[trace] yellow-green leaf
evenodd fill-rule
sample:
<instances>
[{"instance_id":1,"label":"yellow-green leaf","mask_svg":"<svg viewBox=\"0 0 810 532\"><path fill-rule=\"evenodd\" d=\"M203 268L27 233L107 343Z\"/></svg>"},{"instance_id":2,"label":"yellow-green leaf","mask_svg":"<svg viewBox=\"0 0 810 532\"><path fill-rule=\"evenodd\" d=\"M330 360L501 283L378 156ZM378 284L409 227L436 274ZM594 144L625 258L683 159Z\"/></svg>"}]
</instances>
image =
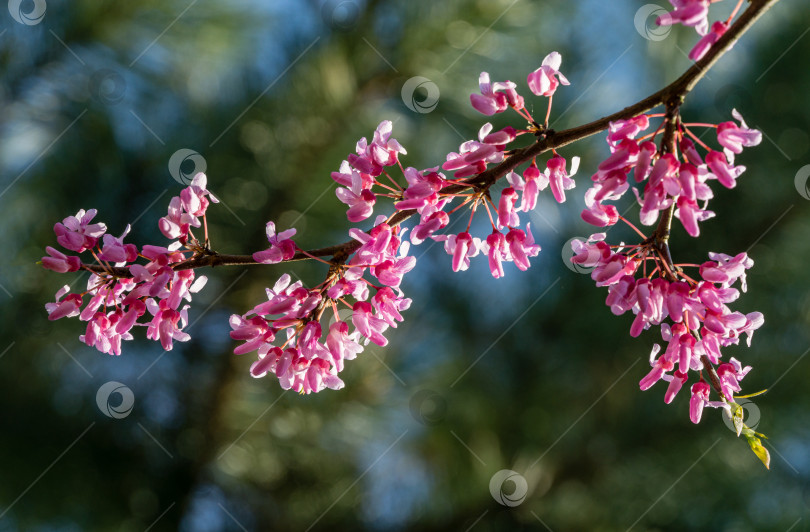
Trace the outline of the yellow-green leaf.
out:
<instances>
[{"instance_id":1,"label":"yellow-green leaf","mask_svg":"<svg viewBox=\"0 0 810 532\"><path fill-rule=\"evenodd\" d=\"M770 455L768 451L762 444L760 439L754 436L748 436L747 439L749 446L756 456L760 459L767 469L769 469L770 461Z\"/></svg>"}]
</instances>

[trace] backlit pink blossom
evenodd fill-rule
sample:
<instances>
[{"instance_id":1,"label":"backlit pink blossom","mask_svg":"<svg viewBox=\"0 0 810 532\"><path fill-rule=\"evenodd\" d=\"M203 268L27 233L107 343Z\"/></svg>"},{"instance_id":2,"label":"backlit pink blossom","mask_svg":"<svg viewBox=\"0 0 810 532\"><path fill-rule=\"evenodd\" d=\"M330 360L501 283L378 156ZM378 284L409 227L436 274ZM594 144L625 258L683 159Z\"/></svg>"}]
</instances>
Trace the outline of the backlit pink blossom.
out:
<instances>
[{"instance_id":1,"label":"backlit pink blossom","mask_svg":"<svg viewBox=\"0 0 810 532\"><path fill-rule=\"evenodd\" d=\"M552 96L560 84L565 85L571 84L559 70L562 58L560 54L555 51L547 55L538 69L528 75L527 81L530 89L535 95L542 96Z\"/></svg>"}]
</instances>

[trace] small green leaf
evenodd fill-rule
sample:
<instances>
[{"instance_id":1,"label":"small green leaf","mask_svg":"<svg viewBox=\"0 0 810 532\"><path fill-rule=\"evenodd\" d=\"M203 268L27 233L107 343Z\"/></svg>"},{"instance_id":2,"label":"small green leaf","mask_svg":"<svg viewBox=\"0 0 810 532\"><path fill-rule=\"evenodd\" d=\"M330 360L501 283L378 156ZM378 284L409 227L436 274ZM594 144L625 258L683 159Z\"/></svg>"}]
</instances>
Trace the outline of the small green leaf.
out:
<instances>
[{"instance_id":1,"label":"small green leaf","mask_svg":"<svg viewBox=\"0 0 810 532\"><path fill-rule=\"evenodd\" d=\"M762 445L761 441L758 437L746 435L747 440L749 445L751 449L754 453L761 461L767 469L769 469L770 463L770 455L767 449Z\"/></svg>"}]
</instances>

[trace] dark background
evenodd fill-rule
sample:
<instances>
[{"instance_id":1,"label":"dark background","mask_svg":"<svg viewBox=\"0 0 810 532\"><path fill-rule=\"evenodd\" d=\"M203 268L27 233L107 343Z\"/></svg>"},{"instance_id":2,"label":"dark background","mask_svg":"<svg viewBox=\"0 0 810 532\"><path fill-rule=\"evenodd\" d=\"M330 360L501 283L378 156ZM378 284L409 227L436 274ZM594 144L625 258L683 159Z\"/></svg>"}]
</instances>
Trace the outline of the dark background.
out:
<instances>
[{"instance_id":1,"label":"dark background","mask_svg":"<svg viewBox=\"0 0 810 532\"><path fill-rule=\"evenodd\" d=\"M76 319L49 322L43 306L65 282L81 288L86 276L54 274L34 264L55 241L52 225L81 208L96 208L113 235L134 224L129 242L165 244L156 222L182 187L168 172L168 160L178 149L194 149L205 158L210 187L225 203L208 210L213 246L220 253L243 253L265 248L264 223L271 218L281 230L294 224L303 248L344 242L349 226L328 175L382 119L395 120L394 135L409 151L403 163L421 168L438 165L487 120L468 106L482 69L496 80L513 79L528 98L525 78L551 50L559 50L570 85L556 92L551 126L562 130L630 105L675 78L691 64L685 55L698 38L693 30L679 27L646 40L633 24L642 1L384 1L50 2L40 23L27 26L0 12L0 305L0 530L628 530L810 530L810 465L808 397L810 206L793 179L809 161L810 13L800 0L783 0L751 30L689 96L683 111L686 121L728 121L733 106L765 137L737 160L749 168L733 191L714 186L717 218L703 224L697 241L676 227L672 242L676 262L703 262L709 251L749 252L756 263L736 310L764 312L767 320L751 346L724 351L755 367L743 383L747 393L770 387L755 403L773 460L769 472L724 424L718 411L707 411L699 427L689 422L687 392L665 406L663 385L639 392L656 331L629 338L630 316L613 317L589 277L567 269L560 256L567 240L594 231L578 218L589 176L607 152L603 134L562 149L563 156L584 158L577 187L561 207L545 192L530 219L543 251L525 274L509 265L505 279L492 280L482 257L466 273L454 274L440 245L415 248L419 263L402 285L414 302L385 350L373 346L345 368L346 389L305 396L282 392L274 378L255 380L247 374L253 355L234 357L227 317L256 305L286 267L226 268L205 272L211 281L191 307L191 341L166 354L140 330L118 358L101 354L77 341L85 326ZM134 393L135 409L121 420L104 416L96 403L96 391L109 380L123 383ZM514 509L494 502L489 481L501 469L515 470L528 481L528 497ZM414 113L402 102L401 87L413 76L427 77L441 90L437 106L429 113ZM326 273L318 264L296 264L291 271L311 285ZM495 127L521 123L512 112L494 118ZM544 117L545 99L526 99L535 116ZM717 19L733 7L729 0L712 8ZM632 236L617 226L611 240Z\"/></svg>"}]
</instances>

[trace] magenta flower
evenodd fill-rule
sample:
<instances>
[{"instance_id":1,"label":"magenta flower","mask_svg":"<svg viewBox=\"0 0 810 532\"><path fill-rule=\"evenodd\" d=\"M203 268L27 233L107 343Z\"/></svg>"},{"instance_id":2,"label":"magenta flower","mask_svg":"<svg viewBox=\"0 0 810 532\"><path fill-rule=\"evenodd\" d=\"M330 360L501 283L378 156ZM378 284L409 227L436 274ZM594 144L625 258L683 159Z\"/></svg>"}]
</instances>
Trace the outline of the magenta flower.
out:
<instances>
[{"instance_id":1,"label":"magenta flower","mask_svg":"<svg viewBox=\"0 0 810 532\"><path fill-rule=\"evenodd\" d=\"M498 215L497 224L499 229L517 226L520 222L519 217L515 209L515 205L519 196L513 187L507 187L502 191L498 207Z\"/></svg>"},{"instance_id":2,"label":"magenta flower","mask_svg":"<svg viewBox=\"0 0 810 532\"><path fill-rule=\"evenodd\" d=\"M449 254L453 256L452 263L452 268L454 272L463 271L468 269L470 264L470 258L476 256L480 250L480 241L477 237L473 238L468 232L463 232L456 235L447 235L445 241L445 251Z\"/></svg>"},{"instance_id":3,"label":"magenta flower","mask_svg":"<svg viewBox=\"0 0 810 532\"><path fill-rule=\"evenodd\" d=\"M702 380L691 386L690 411L690 419L694 424L698 424L701 419L704 406L709 403L710 385Z\"/></svg>"},{"instance_id":4,"label":"magenta flower","mask_svg":"<svg viewBox=\"0 0 810 532\"><path fill-rule=\"evenodd\" d=\"M730 189L736 187L736 179L745 171L746 167L741 165L734 167L729 164L726 157L723 153L715 151L710 151L706 156L706 163L709 169L712 173L723 186Z\"/></svg>"},{"instance_id":5,"label":"magenta flower","mask_svg":"<svg viewBox=\"0 0 810 532\"><path fill-rule=\"evenodd\" d=\"M719 39L726 31L728 28L727 24L720 21L716 21L711 26L711 30L698 41L689 54L689 58L696 62L702 59L709 50Z\"/></svg>"},{"instance_id":6,"label":"magenta flower","mask_svg":"<svg viewBox=\"0 0 810 532\"><path fill-rule=\"evenodd\" d=\"M525 232L519 229L512 229L506 236L506 241L508 245L511 256L516 266L522 271L527 270L530 266L529 257L537 256L541 249L539 245L536 245L530 229L530 224L527 224Z\"/></svg>"},{"instance_id":7,"label":"magenta flower","mask_svg":"<svg viewBox=\"0 0 810 532\"><path fill-rule=\"evenodd\" d=\"M121 236L116 238L109 234L103 235L103 246L99 255L100 259L116 263L120 263L133 262L137 259L138 253L137 247L133 244L124 244L123 240L130 230L130 225L128 224Z\"/></svg>"},{"instance_id":8,"label":"magenta flower","mask_svg":"<svg viewBox=\"0 0 810 532\"><path fill-rule=\"evenodd\" d=\"M547 161L546 175L548 179L553 196L558 203L565 203L565 190L569 190L575 187L575 181L569 177L576 173L579 163L579 157L573 157L572 162L571 174L567 173L565 168L566 164L566 159L558 155L556 155Z\"/></svg>"},{"instance_id":9,"label":"magenta flower","mask_svg":"<svg viewBox=\"0 0 810 532\"><path fill-rule=\"evenodd\" d=\"M658 17L656 21L659 26L665 26L679 23L685 26L693 26L700 35L704 35L708 29L708 18L709 0L669 0L675 10L662 16Z\"/></svg>"},{"instance_id":10,"label":"magenta flower","mask_svg":"<svg viewBox=\"0 0 810 532\"><path fill-rule=\"evenodd\" d=\"M45 308L48 313L48 320L53 321L65 317L73 317L79 315L81 306L83 303L81 294L69 293L70 289L70 285L65 285L55 294L55 302L45 303Z\"/></svg>"},{"instance_id":11,"label":"magenta flower","mask_svg":"<svg viewBox=\"0 0 810 532\"><path fill-rule=\"evenodd\" d=\"M609 132L607 137L607 141L609 145L613 146L626 139L633 139L642 131L646 130L649 126L649 117L644 114L625 120L619 120L609 123Z\"/></svg>"},{"instance_id":12,"label":"magenta flower","mask_svg":"<svg viewBox=\"0 0 810 532\"><path fill-rule=\"evenodd\" d=\"M553 95L559 84L566 85L571 84L559 70L561 63L561 55L555 51L547 55L538 69L528 75L527 81L530 89L535 95L549 97Z\"/></svg>"},{"instance_id":13,"label":"magenta flower","mask_svg":"<svg viewBox=\"0 0 810 532\"><path fill-rule=\"evenodd\" d=\"M64 219L62 223L55 224L54 231L57 237L57 242L65 248L80 253L95 246L98 240L106 231L106 226L102 223L92 224L88 223L94 218L97 213L97 209L91 209L85 213L85 209L80 209L75 216L70 216Z\"/></svg>"},{"instance_id":14,"label":"magenta flower","mask_svg":"<svg viewBox=\"0 0 810 532\"><path fill-rule=\"evenodd\" d=\"M351 360L355 359L357 354L363 351L363 347L355 341L355 334L349 335L349 324L343 321L338 320L330 326L329 332L326 339L326 344L338 371L342 371L344 366L344 360Z\"/></svg>"},{"instance_id":15,"label":"magenta flower","mask_svg":"<svg viewBox=\"0 0 810 532\"><path fill-rule=\"evenodd\" d=\"M415 245L419 245L427 239L431 237L435 232L445 227L449 224L449 216L444 211L437 211L426 218L413 228L410 237L411 243Z\"/></svg>"},{"instance_id":16,"label":"magenta flower","mask_svg":"<svg viewBox=\"0 0 810 532\"><path fill-rule=\"evenodd\" d=\"M296 234L296 229L292 228L277 234L276 235L274 222L270 221L266 225L266 232L267 238L270 244L269 248L263 251L253 253L253 259L260 263L269 264L273 264L292 259L296 252L297 248L291 237Z\"/></svg>"},{"instance_id":17,"label":"magenta flower","mask_svg":"<svg viewBox=\"0 0 810 532\"><path fill-rule=\"evenodd\" d=\"M388 287L385 287L377 292L377 293L371 300L372 305L376 311L376 315L384 320L390 327L397 328L397 322L402 322L403 318L400 311L407 310L410 306L411 300L395 294L394 290Z\"/></svg>"},{"instance_id":18,"label":"magenta flower","mask_svg":"<svg viewBox=\"0 0 810 532\"><path fill-rule=\"evenodd\" d=\"M80 258L76 256L67 256L60 252L54 248L47 246L45 251L50 255L46 257L42 257L41 262L43 267L58 273L62 273L78 271L81 267L82 263Z\"/></svg>"},{"instance_id":19,"label":"magenta flower","mask_svg":"<svg viewBox=\"0 0 810 532\"><path fill-rule=\"evenodd\" d=\"M760 144L763 135L760 131L748 128L740 113L736 109L732 109L732 115L740 122L740 126L731 121L718 124L717 129L717 138L719 143L725 148L731 152L738 154L742 152L743 147L750 147Z\"/></svg>"},{"instance_id":20,"label":"magenta flower","mask_svg":"<svg viewBox=\"0 0 810 532\"><path fill-rule=\"evenodd\" d=\"M403 242L400 247L400 253L399 257L387 259L375 265L373 270L374 274L383 285L398 288L404 275L413 269L416 263L416 258L411 256L406 256L409 249L409 242Z\"/></svg>"},{"instance_id":21,"label":"magenta flower","mask_svg":"<svg viewBox=\"0 0 810 532\"><path fill-rule=\"evenodd\" d=\"M492 276L497 279L503 277L504 273L502 262L505 260L509 260L510 256L505 236L501 232L494 230L486 239L482 247L487 253L489 266Z\"/></svg>"},{"instance_id":22,"label":"magenta flower","mask_svg":"<svg viewBox=\"0 0 810 532\"><path fill-rule=\"evenodd\" d=\"M387 345L388 341L382 334L389 326L382 318L377 317L372 314L372 306L369 302L358 301L353 306L352 323L361 335L377 345L382 346Z\"/></svg>"},{"instance_id":23,"label":"magenta flower","mask_svg":"<svg viewBox=\"0 0 810 532\"><path fill-rule=\"evenodd\" d=\"M510 90L514 91L515 85L511 81L491 83L488 72L482 72L479 77L479 87L481 94L470 94L471 106L483 114L489 116L505 111L509 105L506 94L498 91L506 90ZM513 97L515 104L523 102L521 97L519 101L515 91Z\"/></svg>"}]
</instances>

